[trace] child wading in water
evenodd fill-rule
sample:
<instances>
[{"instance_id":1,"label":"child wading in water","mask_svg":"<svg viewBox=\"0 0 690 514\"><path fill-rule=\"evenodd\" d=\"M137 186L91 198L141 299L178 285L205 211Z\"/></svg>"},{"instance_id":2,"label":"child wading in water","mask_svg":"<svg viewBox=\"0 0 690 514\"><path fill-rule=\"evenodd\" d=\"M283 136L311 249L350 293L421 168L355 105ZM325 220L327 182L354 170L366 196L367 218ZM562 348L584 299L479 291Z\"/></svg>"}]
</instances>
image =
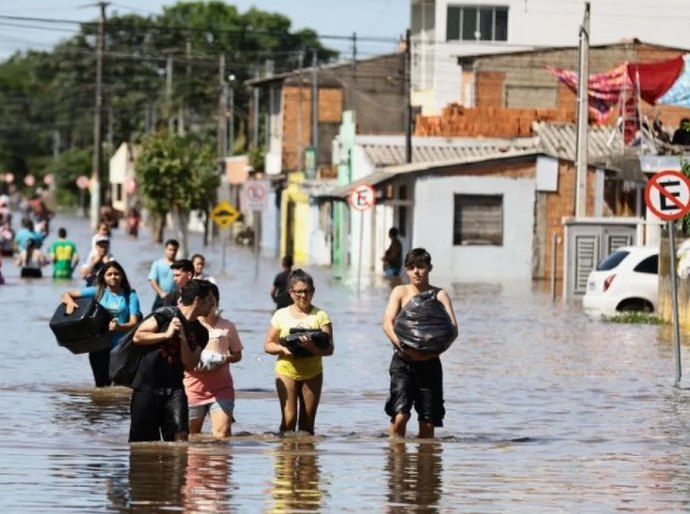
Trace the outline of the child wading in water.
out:
<instances>
[{"instance_id":1,"label":"child wading in water","mask_svg":"<svg viewBox=\"0 0 690 514\"><path fill-rule=\"evenodd\" d=\"M422 248L416 248L407 253L404 264L410 284L396 286L392 291L383 318L383 330L392 343L394 350L390 366L390 393L384 409L391 419L389 430L390 435L404 437L413 405L418 415L420 438L433 438L435 427L441 427L445 413L443 395L443 374L439 353L421 351L401 344L400 338L394 329L394 323L401 311L413 297L421 293L432 290L436 291L436 298L447 312L452 328L451 340L457 336L457 324L450 297L445 290L436 288L429 283L429 274L432 268L431 257L427 251Z\"/></svg>"}]
</instances>

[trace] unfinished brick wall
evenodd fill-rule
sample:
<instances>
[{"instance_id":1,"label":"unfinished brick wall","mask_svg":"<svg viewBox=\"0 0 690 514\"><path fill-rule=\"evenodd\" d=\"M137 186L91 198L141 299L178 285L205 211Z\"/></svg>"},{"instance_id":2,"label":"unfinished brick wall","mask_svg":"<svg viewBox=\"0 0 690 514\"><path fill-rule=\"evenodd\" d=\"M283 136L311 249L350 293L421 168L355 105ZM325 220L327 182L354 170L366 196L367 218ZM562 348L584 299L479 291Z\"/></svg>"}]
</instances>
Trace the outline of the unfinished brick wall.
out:
<instances>
[{"instance_id":1,"label":"unfinished brick wall","mask_svg":"<svg viewBox=\"0 0 690 514\"><path fill-rule=\"evenodd\" d=\"M532 124L536 121L552 121L575 122L575 112L568 109L509 109L490 107L466 108L457 104L452 104L443 109L441 116L417 116L415 123L415 135L422 136L438 136L451 137L456 136L479 137L495 137L508 138L533 136Z\"/></svg>"}]
</instances>

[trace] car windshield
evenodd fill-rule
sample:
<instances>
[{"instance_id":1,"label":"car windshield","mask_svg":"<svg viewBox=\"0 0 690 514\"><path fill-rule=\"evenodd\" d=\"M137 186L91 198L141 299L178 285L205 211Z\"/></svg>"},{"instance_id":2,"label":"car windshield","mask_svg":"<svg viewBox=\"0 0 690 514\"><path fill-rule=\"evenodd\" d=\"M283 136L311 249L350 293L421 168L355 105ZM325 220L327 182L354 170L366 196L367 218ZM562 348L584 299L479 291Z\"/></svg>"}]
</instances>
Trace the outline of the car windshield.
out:
<instances>
[{"instance_id":1,"label":"car windshield","mask_svg":"<svg viewBox=\"0 0 690 514\"><path fill-rule=\"evenodd\" d=\"M611 270L617 267L630 252L619 250L611 254L600 261L597 266L597 271L606 271Z\"/></svg>"}]
</instances>

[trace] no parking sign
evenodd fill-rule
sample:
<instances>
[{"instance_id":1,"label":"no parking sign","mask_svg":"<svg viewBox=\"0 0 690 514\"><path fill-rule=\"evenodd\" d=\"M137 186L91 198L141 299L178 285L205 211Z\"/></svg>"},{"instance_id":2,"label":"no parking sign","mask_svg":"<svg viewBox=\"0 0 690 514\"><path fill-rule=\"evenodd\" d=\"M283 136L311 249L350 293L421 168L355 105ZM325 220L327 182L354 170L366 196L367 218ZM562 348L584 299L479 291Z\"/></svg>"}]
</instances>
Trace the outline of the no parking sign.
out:
<instances>
[{"instance_id":1,"label":"no parking sign","mask_svg":"<svg viewBox=\"0 0 690 514\"><path fill-rule=\"evenodd\" d=\"M673 170L666 170L657 173L650 178L645 189L645 202L650 211L660 218L666 221L674 220L682 217L690 211L690 179L679 171Z\"/></svg>"},{"instance_id":2,"label":"no parking sign","mask_svg":"<svg viewBox=\"0 0 690 514\"><path fill-rule=\"evenodd\" d=\"M653 175L649 180L645 188L645 201L648 209L658 217L668 222L669 252L672 299L672 310L674 330L674 350L676 366L675 383L678 387L682 376L681 363L680 338L676 262L675 233L674 220L685 216L690 210L690 179L678 170L664 170Z\"/></svg>"}]
</instances>

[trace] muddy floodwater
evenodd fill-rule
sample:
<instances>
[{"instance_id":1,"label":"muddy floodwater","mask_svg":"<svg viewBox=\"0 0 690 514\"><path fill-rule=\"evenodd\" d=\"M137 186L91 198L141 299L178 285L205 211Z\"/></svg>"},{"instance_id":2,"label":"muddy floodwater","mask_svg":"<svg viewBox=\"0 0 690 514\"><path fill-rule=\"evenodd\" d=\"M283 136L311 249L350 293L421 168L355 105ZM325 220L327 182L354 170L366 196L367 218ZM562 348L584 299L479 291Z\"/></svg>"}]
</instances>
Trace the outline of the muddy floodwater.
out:
<instances>
[{"instance_id":1,"label":"muddy floodwater","mask_svg":"<svg viewBox=\"0 0 690 514\"><path fill-rule=\"evenodd\" d=\"M324 360L324 389L314 436L276 437L280 414L273 387L273 359L261 349L273 306L268 294L280 260L264 255L256 268L254 256L246 247L229 246L224 273L219 240L204 248L196 235L189 249L206 254L208 271L218 279L224 316L236 322L245 348L243 360L232 367L237 393L233 439L219 442L205 435L186 444L127 444L129 389L94 390L87 355L74 355L57 344L47 324L64 289L80 287L82 281L22 280L10 259L3 259L2 270L9 284L0 287L0 500L3 512L236 512L240 513L327 512L519 513L550 512L690 512L690 391L674 385L672 330L667 326L610 324L587 319L577 304L552 303L549 294L524 283L495 285L436 283L450 290L460 327L460 337L443 357L447 418L434 441L391 442L386 435L388 420L383 410L388 387L388 367L391 351L379 324L391 287L379 277L363 276L359 292L356 277L317 267L306 268L315 276L315 304L327 310L333 321L336 352ZM145 279L152 260L163 254L145 231L136 242L116 231L111 250L124 265L147 313L154 297ZM58 215L49 242L59 226L66 226L82 257L87 254L90 235L86 221ZM684 340L682 358L690 365Z\"/></svg>"}]
</instances>

